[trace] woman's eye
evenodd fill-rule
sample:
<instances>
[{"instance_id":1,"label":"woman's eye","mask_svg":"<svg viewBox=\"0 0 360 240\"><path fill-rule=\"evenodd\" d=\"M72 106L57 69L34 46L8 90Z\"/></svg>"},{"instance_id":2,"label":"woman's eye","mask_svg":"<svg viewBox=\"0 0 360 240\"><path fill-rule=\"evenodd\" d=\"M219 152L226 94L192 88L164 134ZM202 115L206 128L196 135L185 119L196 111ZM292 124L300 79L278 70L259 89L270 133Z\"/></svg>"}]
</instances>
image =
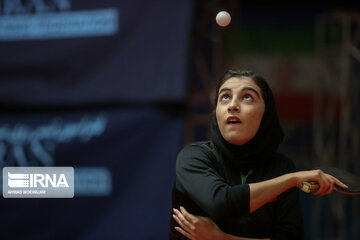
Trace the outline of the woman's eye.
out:
<instances>
[{"instance_id":1,"label":"woman's eye","mask_svg":"<svg viewBox=\"0 0 360 240\"><path fill-rule=\"evenodd\" d=\"M222 96L221 98L222 102L224 100L229 100L230 98L228 94L226 94Z\"/></svg>"},{"instance_id":2,"label":"woman's eye","mask_svg":"<svg viewBox=\"0 0 360 240\"><path fill-rule=\"evenodd\" d=\"M253 98L250 94L246 94L243 98L244 98L244 100L248 101L252 101L253 99Z\"/></svg>"}]
</instances>

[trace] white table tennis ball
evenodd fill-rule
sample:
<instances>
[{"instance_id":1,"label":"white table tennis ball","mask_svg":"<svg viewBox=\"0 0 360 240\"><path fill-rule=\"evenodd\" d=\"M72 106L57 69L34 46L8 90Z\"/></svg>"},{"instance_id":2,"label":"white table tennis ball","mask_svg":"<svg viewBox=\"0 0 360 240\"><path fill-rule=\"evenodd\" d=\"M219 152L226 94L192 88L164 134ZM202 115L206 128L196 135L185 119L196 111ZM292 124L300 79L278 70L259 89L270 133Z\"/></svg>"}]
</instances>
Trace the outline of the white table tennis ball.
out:
<instances>
[{"instance_id":1,"label":"white table tennis ball","mask_svg":"<svg viewBox=\"0 0 360 240\"><path fill-rule=\"evenodd\" d=\"M228 25L229 25L230 21L231 21L231 17L229 13L225 11L220 11L216 16L216 21L218 25L224 27Z\"/></svg>"}]
</instances>

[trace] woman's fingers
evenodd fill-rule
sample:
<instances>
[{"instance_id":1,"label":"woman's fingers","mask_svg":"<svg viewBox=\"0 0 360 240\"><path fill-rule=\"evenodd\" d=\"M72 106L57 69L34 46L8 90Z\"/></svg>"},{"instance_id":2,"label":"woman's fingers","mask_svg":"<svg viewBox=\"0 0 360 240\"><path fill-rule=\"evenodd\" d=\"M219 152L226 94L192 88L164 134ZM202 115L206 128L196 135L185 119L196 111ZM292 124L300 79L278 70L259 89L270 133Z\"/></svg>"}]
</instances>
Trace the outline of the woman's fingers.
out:
<instances>
[{"instance_id":1,"label":"woman's fingers","mask_svg":"<svg viewBox=\"0 0 360 240\"><path fill-rule=\"evenodd\" d=\"M333 181L330 175L326 174L322 172L323 174L322 178L323 180L322 188L320 189L320 193L321 195L325 195L331 193L333 190Z\"/></svg>"},{"instance_id":2,"label":"woman's fingers","mask_svg":"<svg viewBox=\"0 0 360 240\"><path fill-rule=\"evenodd\" d=\"M195 227L188 221L180 211L174 208L173 210L175 214L173 216L175 220L185 231L189 232L193 231Z\"/></svg>"},{"instance_id":3,"label":"woman's fingers","mask_svg":"<svg viewBox=\"0 0 360 240\"><path fill-rule=\"evenodd\" d=\"M195 238L193 238L193 236L187 232L183 230L183 229L179 227L175 227L175 231L176 230L182 234L186 237L191 240L195 240Z\"/></svg>"},{"instance_id":4,"label":"woman's fingers","mask_svg":"<svg viewBox=\"0 0 360 240\"><path fill-rule=\"evenodd\" d=\"M329 194L333 192L334 190L334 183L333 179L330 183L328 188L326 192L325 193L325 194Z\"/></svg>"},{"instance_id":5,"label":"woman's fingers","mask_svg":"<svg viewBox=\"0 0 360 240\"><path fill-rule=\"evenodd\" d=\"M321 173L320 176L321 181L320 185L319 194L324 195L326 195L332 193L334 188L334 181L332 176L321 171L319 172Z\"/></svg>"},{"instance_id":6,"label":"woman's fingers","mask_svg":"<svg viewBox=\"0 0 360 240\"><path fill-rule=\"evenodd\" d=\"M324 189L322 194L325 195L329 194L333 192L334 186L332 182L331 182L328 184L327 185Z\"/></svg>"},{"instance_id":7,"label":"woman's fingers","mask_svg":"<svg viewBox=\"0 0 360 240\"><path fill-rule=\"evenodd\" d=\"M332 176L333 180L334 180L334 184L339 186L339 187L347 189L349 187L336 178Z\"/></svg>"},{"instance_id":8,"label":"woman's fingers","mask_svg":"<svg viewBox=\"0 0 360 240\"><path fill-rule=\"evenodd\" d=\"M195 223L197 222L196 217L189 213L188 213L184 207L180 206L180 212L179 210L174 208L173 210L175 214L173 214L173 217L175 220L181 227L175 227L176 230L191 240L197 240L195 232L195 228L196 228L194 224Z\"/></svg>"},{"instance_id":9,"label":"woman's fingers","mask_svg":"<svg viewBox=\"0 0 360 240\"><path fill-rule=\"evenodd\" d=\"M180 209L182 214L186 220L194 224L196 221L196 219L192 214L188 213L184 207L180 206Z\"/></svg>"},{"instance_id":10,"label":"woman's fingers","mask_svg":"<svg viewBox=\"0 0 360 240\"><path fill-rule=\"evenodd\" d=\"M348 188L348 186L343 183L339 180L331 175L325 173L321 171L319 171L319 178L318 182L320 186L319 190L314 194L318 194L325 195L332 193L334 190L334 186L336 185L343 188Z\"/></svg>"},{"instance_id":11,"label":"woman's fingers","mask_svg":"<svg viewBox=\"0 0 360 240\"><path fill-rule=\"evenodd\" d=\"M182 221L174 214L172 215L174 219L180 226L184 228L185 227Z\"/></svg>"}]
</instances>

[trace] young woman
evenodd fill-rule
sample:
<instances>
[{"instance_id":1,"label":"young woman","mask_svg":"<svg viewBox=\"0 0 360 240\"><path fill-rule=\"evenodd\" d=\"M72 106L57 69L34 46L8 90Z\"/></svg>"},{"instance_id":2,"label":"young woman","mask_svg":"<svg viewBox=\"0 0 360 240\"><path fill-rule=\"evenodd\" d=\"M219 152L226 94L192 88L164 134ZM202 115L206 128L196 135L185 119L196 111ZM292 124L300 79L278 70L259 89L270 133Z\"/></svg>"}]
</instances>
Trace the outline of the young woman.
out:
<instances>
[{"instance_id":1,"label":"young woman","mask_svg":"<svg viewBox=\"0 0 360 240\"><path fill-rule=\"evenodd\" d=\"M332 192L334 184L345 187L339 180L319 170L296 172L293 161L277 152L278 145L283 141L283 133L279 122L272 92L265 80L258 74L251 71L229 70L220 80L216 88L215 111L211 125L211 141L194 143L186 147L179 153L176 164L176 179L172 193L174 213L170 223L170 239L190 239L194 240L211 239L241 239L258 238L269 239L303 239L303 224L297 189L303 181L317 181L321 187L315 194L328 194Z\"/></svg>"}]
</instances>

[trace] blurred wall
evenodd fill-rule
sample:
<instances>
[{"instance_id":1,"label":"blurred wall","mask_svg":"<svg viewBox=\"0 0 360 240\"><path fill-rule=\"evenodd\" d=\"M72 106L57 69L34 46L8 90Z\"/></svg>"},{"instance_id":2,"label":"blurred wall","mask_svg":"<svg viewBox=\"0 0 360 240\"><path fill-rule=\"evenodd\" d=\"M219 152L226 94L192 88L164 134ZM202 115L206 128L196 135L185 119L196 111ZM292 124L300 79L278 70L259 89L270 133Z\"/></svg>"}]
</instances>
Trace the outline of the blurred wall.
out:
<instances>
[{"instance_id":1,"label":"blurred wall","mask_svg":"<svg viewBox=\"0 0 360 240\"><path fill-rule=\"evenodd\" d=\"M75 168L75 196L71 199L1 199L1 239L166 239L171 209L171 189L174 179L175 156L183 144L184 114L186 94L187 61L192 5L192 1L113 1L84 1L62 0L40 1L31 0L19 1L0 0L0 166L70 166Z\"/></svg>"}]
</instances>

